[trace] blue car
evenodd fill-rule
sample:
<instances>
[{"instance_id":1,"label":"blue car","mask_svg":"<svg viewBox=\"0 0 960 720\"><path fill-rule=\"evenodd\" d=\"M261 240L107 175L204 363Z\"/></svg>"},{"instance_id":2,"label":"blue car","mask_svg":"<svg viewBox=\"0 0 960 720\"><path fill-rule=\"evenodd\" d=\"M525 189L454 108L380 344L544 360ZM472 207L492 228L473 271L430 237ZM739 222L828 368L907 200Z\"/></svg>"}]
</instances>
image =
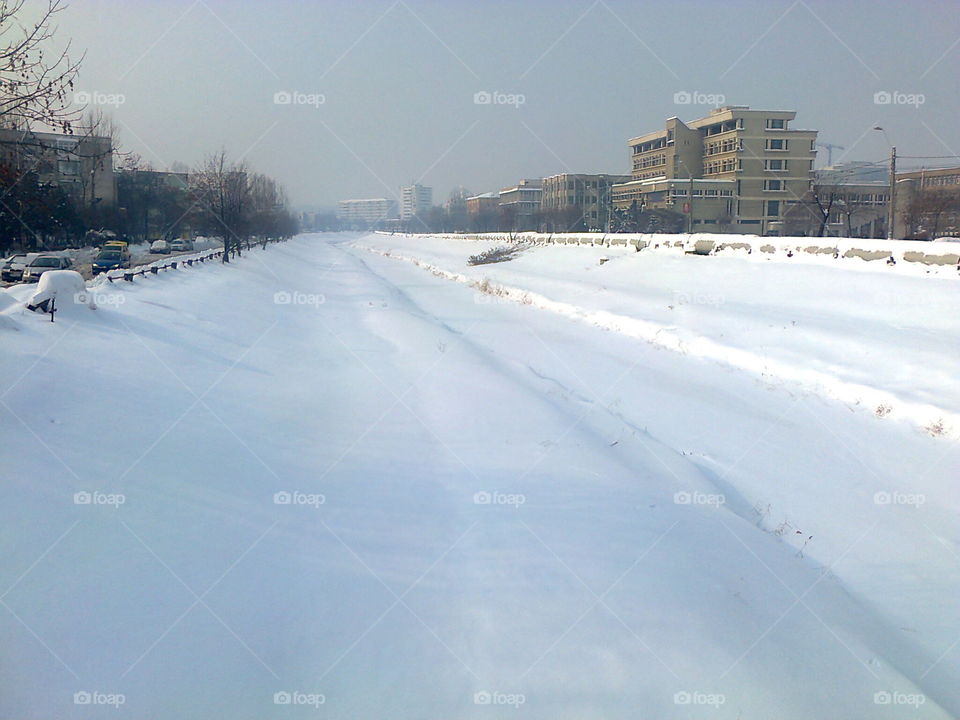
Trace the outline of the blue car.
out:
<instances>
[{"instance_id":1,"label":"blue car","mask_svg":"<svg viewBox=\"0 0 960 720\"><path fill-rule=\"evenodd\" d=\"M121 251L105 251L98 254L92 264L92 273L97 274L111 270L117 269L127 266Z\"/></svg>"}]
</instances>

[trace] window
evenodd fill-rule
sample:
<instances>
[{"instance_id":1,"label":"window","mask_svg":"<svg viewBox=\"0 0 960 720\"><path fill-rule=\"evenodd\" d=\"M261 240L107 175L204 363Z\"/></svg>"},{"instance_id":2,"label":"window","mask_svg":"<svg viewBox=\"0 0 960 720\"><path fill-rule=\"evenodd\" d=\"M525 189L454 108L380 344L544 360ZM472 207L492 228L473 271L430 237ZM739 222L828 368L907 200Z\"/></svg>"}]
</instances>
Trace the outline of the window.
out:
<instances>
[{"instance_id":1,"label":"window","mask_svg":"<svg viewBox=\"0 0 960 720\"><path fill-rule=\"evenodd\" d=\"M709 189L702 191L704 192L704 196L709 197L716 197L718 194L718 190L714 189Z\"/></svg>"},{"instance_id":2,"label":"window","mask_svg":"<svg viewBox=\"0 0 960 720\"><path fill-rule=\"evenodd\" d=\"M810 151L815 153L816 151L816 141L817 140L813 139L810 142Z\"/></svg>"},{"instance_id":3,"label":"window","mask_svg":"<svg viewBox=\"0 0 960 720\"><path fill-rule=\"evenodd\" d=\"M784 190L783 180L776 179L778 180L764 180L764 191L780 191Z\"/></svg>"},{"instance_id":4,"label":"window","mask_svg":"<svg viewBox=\"0 0 960 720\"><path fill-rule=\"evenodd\" d=\"M764 161L764 169L767 171L787 171L787 161L782 159L770 159Z\"/></svg>"},{"instance_id":5,"label":"window","mask_svg":"<svg viewBox=\"0 0 960 720\"><path fill-rule=\"evenodd\" d=\"M769 151L784 151L788 150L788 141L785 139L779 138L777 139L767 139L765 143L765 149Z\"/></svg>"},{"instance_id":6,"label":"window","mask_svg":"<svg viewBox=\"0 0 960 720\"><path fill-rule=\"evenodd\" d=\"M779 217L780 205L780 200L769 200L765 202L765 215L768 217Z\"/></svg>"},{"instance_id":7,"label":"window","mask_svg":"<svg viewBox=\"0 0 960 720\"><path fill-rule=\"evenodd\" d=\"M79 175L80 172L79 161L70 161L62 160L64 161L59 161L58 166L59 173L63 175Z\"/></svg>"},{"instance_id":8,"label":"window","mask_svg":"<svg viewBox=\"0 0 960 720\"><path fill-rule=\"evenodd\" d=\"M784 119L775 119L771 118L766 120L766 128L769 130L781 130L786 129L787 121Z\"/></svg>"}]
</instances>

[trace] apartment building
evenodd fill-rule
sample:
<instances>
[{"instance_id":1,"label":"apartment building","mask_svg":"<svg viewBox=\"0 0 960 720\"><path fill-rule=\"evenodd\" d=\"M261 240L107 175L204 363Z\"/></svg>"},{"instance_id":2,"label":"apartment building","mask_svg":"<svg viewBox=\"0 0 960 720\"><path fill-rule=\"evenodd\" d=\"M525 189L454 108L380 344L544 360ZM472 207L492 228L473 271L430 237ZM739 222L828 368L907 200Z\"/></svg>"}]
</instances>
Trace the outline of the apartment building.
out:
<instances>
[{"instance_id":1,"label":"apartment building","mask_svg":"<svg viewBox=\"0 0 960 720\"><path fill-rule=\"evenodd\" d=\"M343 200L338 203L337 217L344 222L361 225L372 225L384 220L392 218L396 215L396 202L385 198L371 198L369 199L357 199Z\"/></svg>"},{"instance_id":2,"label":"apartment building","mask_svg":"<svg viewBox=\"0 0 960 720\"><path fill-rule=\"evenodd\" d=\"M414 217L423 215L432 207L433 201L433 189L416 183L411 185L400 187L400 220L408 220Z\"/></svg>"},{"instance_id":3,"label":"apartment building","mask_svg":"<svg viewBox=\"0 0 960 720\"><path fill-rule=\"evenodd\" d=\"M499 209L507 229L524 230L533 230L537 229L543 191L542 179L521 179L517 185L501 189L499 193Z\"/></svg>"},{"instance_id":4,"label":"apartment building","mask_svg":"<svg viewBox=\"0 0 960 720\"><path fill-rule=\"evenodd\" d=\"M118 198L113 163L113 141L109 137L79 134L68 135L11 128L0 128L0 159L21 172L35 172L40 183L60 186L76 203L84 205L114 206Z\"/></svg>"},{"instance_id":5,"label":"apartment building","mask_svg":"<svg viewBox=\"0 0 960 720\"><path fill-rule=\"evenodd\" d=\"M719 230L764 235L782 234L784 215L790 203L800 201L812 187L817 131L794 129L790 126L797 113L790 111L753 110L746 106L728 106L714 109L705 117L686 123L675 117L667 120L664 128L629 140L632 180L612 187L614 207L629 209L635 201L642 208L652 203L690 216L690 227L695 231Z\"/></svg>"},{"instance_id":6,"label":"apartment building","mask_svg":"<svg viewBox=\"0 0 960 720\"><path fill-rule=\"evenodd\" d=\"M614 184L628 182L632 179L630 175L560 173L543 179L542 184L541 211L546 222L554 226L556 231L577 229L596 230L604 230L607 225L611 202L611 189Z\"/></svg>"}]
</instances>

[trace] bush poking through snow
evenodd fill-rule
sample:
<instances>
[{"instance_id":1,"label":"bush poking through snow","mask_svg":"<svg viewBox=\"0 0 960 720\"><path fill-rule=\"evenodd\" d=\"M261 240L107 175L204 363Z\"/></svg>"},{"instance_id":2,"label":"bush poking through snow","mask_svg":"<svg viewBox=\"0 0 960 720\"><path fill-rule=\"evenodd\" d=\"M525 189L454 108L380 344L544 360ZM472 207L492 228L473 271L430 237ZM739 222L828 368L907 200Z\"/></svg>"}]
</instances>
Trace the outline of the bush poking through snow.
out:
<instances>
[{"instance_id":1,"label":"bush poking through snow","mask_svg":"<svg viewBox=\"0 0 960 720\"><path fill-rule=\"evenodd\" d=\"M521 243L514 245L505 245L492 248L472 256L468 257L468 265L474 265L488 264L508 261L513 259L530 246L525 243Z\"/></svg>"}]
</instances>

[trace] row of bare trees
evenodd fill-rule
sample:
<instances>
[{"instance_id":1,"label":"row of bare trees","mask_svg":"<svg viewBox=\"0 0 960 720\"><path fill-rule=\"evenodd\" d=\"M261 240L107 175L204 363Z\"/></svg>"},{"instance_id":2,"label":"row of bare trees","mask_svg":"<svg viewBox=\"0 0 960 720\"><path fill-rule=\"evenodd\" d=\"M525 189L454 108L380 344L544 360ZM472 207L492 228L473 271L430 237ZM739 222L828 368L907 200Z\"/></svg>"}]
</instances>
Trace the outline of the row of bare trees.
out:
<instances>
[{"instance_id":1,"label":"row of bare trees","mask_svg":"<svg viewBox=\"0 0 960 720\"><path fill-rule=\"evenodd\" d=\"M252 172L244 160L231 161L226 151L222 149L209 155L190 176L190 196L195 224L209 234L222 236L224 240L223 262L229 262L230 253L241 254L245 244L248 249L253 240L265 245L269 238L287 238L297 231L297 221L286 209L286 195L284 190L274 179L259 173Z\"/></svg>"}]
</instances>

